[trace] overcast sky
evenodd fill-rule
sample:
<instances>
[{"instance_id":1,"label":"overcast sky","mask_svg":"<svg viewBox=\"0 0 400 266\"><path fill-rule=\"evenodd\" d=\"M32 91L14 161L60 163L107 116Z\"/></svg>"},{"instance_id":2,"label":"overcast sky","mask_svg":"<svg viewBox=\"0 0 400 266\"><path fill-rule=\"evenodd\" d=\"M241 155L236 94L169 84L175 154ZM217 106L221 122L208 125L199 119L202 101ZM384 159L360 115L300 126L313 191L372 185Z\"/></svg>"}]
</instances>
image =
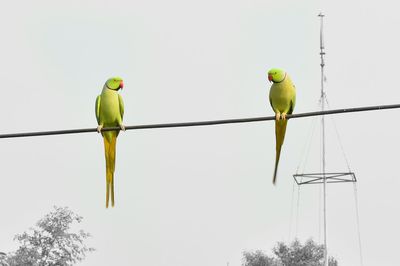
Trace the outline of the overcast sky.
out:
<instances>
[{"instance_id":1,"label":"overcast sky","mask_svg":"<svg viewBox=\"0 0 400 266\"><path fill-rule=\"evenodd\" d=\"M252 117L273 115L268 99L269 86L266 73L272 67L285 68L298 88L296 112L317 111L320 86L319 49L319 11L326 13L325 27L327 94L331 108L400 103L400 93L398 84L400 48L398 1L332 1L323 5L318 1L185 1L181 0L159 1L2 1L0 23L1 129L1 133L95 127L94 102L107 78L116 74L124 78L125 125ZM307 161L302 171L316 172L320 170L320 139L318 117L289 120L276 186L271 185L275 153L274 125L272 121L208 127L160 129L122 132L118 138L115 180L116 207L105 210L105 166L102 139L95 133L0 140L2 173L0 251L8 252L17 248L12 236L26 230L55 206L67 206L84 217L82 228L94 235L89 244L96 248L81 265L201 266L212 265L241 266L242 251L260 249L269 253L277 241L291 241L296 235L302 242L310 237L321 242L321 186L307 186L300 189L298 219L296 219L297 193L292 176L302 162ZM327 118L327 171L346 171L347 167L332 122L333 117L352 171L356 172L364 265L398 265L400 181L398 168L400 143L398 118L399 110L339 115ZM328 186L328 252L338 259L341 266L360 265L353 186L349 184L334 184ZM311 138L309 153L306 143Z\"/></svg>"}]
</instances>

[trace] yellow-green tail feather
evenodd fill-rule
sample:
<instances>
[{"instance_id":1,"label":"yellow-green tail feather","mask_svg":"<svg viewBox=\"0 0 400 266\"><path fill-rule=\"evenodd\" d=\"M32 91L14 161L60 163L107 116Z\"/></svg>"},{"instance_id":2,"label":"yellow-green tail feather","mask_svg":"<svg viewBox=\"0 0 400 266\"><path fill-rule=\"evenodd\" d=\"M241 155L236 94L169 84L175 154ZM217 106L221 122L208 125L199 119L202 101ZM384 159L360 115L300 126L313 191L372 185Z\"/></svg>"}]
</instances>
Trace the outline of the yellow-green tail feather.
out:
<instances>
[{"instance_id":1,"label":"yellow-green tail feather","mask_svg":"<svg viewBox=\"0 0 400 266\"><path fill-rule=\"evenodd\" d=\"M116 147L116 143L117 133L112 131L108 131L110 132L104 132L103 135L105 152L106 166L106 209L107 207L108 209L110 197L111 199L111 204L113 208L115 203L114 198L114 175L115 167Z\"/></svg>"},{"instance_id":2,"label":"yellow-green tail feather","mask_svg":"<svg viewBox=\"0 0 400 266\"><path fill-rule=\"evenodd\" d=\"M285 119L286 120L281 120L275 121L275 125L276 145L276 156L274 172L273 177L273 184L275 184L276 180L277 173L280 156L282 145L284 141L285 134L287 125L287 120Z\"/></svg>"}]
</instances>

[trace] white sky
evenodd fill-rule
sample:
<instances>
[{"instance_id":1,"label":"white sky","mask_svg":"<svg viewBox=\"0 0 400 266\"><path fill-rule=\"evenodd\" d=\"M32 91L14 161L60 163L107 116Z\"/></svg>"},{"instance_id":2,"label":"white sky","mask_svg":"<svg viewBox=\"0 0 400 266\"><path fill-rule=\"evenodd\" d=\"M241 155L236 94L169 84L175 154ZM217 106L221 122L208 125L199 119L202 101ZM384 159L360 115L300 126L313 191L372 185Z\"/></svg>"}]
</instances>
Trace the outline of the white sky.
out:
<instances>
[{"instance_id":1,"label":"white sky","mask_svg":"<svg viewBox=\"0 0 400 266\"><path fill-rule=\"evenodd\" d=\"M398 3L394 1L331 1L323 6L319 1L153 1L3 1L0 5L2 12L0 19L0 62L2 133L95 127L94 102L107 78L116 74L124 78L125 125L208 120L273 115L268 99L269 85L265 74L271 67L281 67L287 70L297 87L297 105L294 112L314 111L318 108L319 86L319 13L322 7L326 16L325 23L327 94L332 108L399 103L400 94L397 82L400 51ZM272 122L221 126L130 131L120 134L117 150L116 181L116 208L105 210L105 168L102 139L96 133L0 140L2 172L0 251L8 252L16 248L13 236L26 230L55 205L68 207L84 217L83 228L94 235L90 244L98 250L79 265L201 266L208 265L241 265L242 251L260 249L270 252L277 241L290 241L295 233L303 241L310 237L320 241L320 187L310 186L301 189L298 221L290 215L293 183L292 175L304 157L304 147L314 118L290 120L282 154L277 186L271 183L275 152L274 127ZM398 261L399 217L398 168L399 126L395 117L399 110L340 115L334 117L348 159L357 176L364 265L395 265ZM343 184L328 186L328 248L342 266L359 265L353 185ZM329 117L327 131L328 171L345 171L346 166ZM319 130L315 131L306 171L319 171Z\"/></svg>"}]
</instances>

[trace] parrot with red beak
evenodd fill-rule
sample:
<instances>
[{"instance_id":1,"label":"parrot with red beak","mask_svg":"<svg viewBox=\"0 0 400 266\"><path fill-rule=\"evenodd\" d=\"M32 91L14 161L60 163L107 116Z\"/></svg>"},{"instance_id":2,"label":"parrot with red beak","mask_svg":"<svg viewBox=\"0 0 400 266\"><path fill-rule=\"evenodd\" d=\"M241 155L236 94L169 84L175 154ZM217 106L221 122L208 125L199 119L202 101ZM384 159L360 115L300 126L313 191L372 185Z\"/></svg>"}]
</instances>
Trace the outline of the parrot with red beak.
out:
<instances>
[{"instance_id":1,"label":"parrot with red beak","mask_svg":"<svg viewBox=\"0 0 400 266\"><path fill-rule=\"evenodd\" d=\"M295 106L296 100L296 89L289 76L283 69L274 68L268 71L268 80L273 83L271 86L269 96L270 103L272 108L275 113L275 124L276 146L276 155L274 172L273 177L273 185L276 181L278 167L282 145L284 140L287 124L286 114L292 114Z\"/></svg>"},{"instance_id":2,"label":"parrot with red beak","mask_svg":"<svg viewBox=\"0 0 400 266\"><path fill-rule=\"evenodd\" d=\"M124 105L122 97L118 92L124 85L122 78L118 77L113 77L108 79L103 87L101 94L96 97L95 112L98 125L97 131L102 134L104 143L106 167L106 208L108 208L110 199L113 208L115 203L114 198L114 176L115 168L116 146L116 140L120 130L110 131L102 131L102 127L118 127L125 132L125 126L122 124L124 112Z\"/></svg>"}]
</instances>

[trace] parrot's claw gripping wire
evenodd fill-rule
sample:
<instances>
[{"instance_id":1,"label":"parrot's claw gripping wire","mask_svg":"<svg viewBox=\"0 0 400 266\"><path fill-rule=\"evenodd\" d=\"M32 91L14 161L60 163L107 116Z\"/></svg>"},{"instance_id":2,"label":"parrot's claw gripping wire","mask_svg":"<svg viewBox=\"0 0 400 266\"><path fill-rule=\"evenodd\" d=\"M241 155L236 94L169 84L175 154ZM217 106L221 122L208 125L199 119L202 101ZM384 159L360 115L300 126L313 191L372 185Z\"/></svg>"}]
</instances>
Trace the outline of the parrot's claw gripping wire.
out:
<instances>
[{"instance_id":1,"label":"parrot's claw gripping wire","mask_svg":"<svg viewBox=\"0 0 400 266\"><path fill-rule=\"evenodd\" d=\"M103 127L104 126L100 125L97 127L97 132L100 133L101 133L101 131Z\"/></svg>"}]
</instances>

